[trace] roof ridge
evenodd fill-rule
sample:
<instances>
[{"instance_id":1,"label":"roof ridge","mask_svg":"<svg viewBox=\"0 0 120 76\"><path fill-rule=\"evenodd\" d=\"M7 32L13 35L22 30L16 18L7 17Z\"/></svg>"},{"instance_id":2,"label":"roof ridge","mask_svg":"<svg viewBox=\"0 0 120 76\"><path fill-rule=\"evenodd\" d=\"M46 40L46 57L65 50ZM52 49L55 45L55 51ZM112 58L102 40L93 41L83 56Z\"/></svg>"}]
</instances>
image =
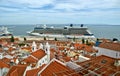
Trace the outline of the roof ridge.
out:
<instances>
[{"instance_id":1,"label":"roof ridge","mask_svg":"<svg viewBox=\"0 0 120 76\"><path fill-rule=\"evenodd\" d=\"M34 57L36 56L30 55L32 57L36 60L38 60L38 58Z\"/></svg>"},{"instance_id":2,"label":"roof ridge","mask_svg":"<svg viewBox=\"0 0 120 76\"><path fill-rule=\"evenodd\" d=\"M16 69L14 70L10 73L10 76L13 74L14 74L14 72L18 72L18 68L14 68ZM17 74L18 74L19 73L17 73Z\"/></svg>"},{"instance_id":3,"label":"roof ridge","mask_svg":"<svg viewBox=\"0 0 120 76\"><path fill-rule=\"evenodd\" d=\"M38 76L39 75L49 66L52 62L56 61L61 64L64 65L65 65L65 64L54 58L42 69L42 70L38 72Z\"/></svg>"}]
</instances>

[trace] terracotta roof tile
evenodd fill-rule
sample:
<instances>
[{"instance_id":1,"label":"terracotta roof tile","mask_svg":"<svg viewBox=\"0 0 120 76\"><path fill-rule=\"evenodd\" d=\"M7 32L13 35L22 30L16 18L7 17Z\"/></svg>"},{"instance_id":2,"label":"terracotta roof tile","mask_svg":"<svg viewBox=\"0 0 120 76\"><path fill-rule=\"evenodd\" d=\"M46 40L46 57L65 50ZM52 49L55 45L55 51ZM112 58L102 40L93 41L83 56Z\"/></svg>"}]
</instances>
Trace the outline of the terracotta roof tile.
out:
<instances>
[{"instance_id":1,"label":"terracotta roof tile","mask_svg":"<svg viewBox=\"0 0 120 76\"><path fill-rule=\"evenodd\" d=\"M45 51L41 49L40 49L36 51L31 53L31 55L39 59L40 59L46 55Z\"/></svg>"},{"instance_id":2,"label":"terracotta roof tile","mask_svg":"<svg viewBox=\"0 0 120 76\"><path fill-rule=\"evenodd\" d=\"M88 46L87 46L83 49L86 51L90 53L95 52L96 52L98 51L93 48L94 47Z\"/></svg>"},{"instance_id":3,"label":"terracotta roof tile","mask_svg":"<svg viewBox=\"0 0 120 76\"><path fill-rule=\"evenodd\" d=\"M69 57L63 57L62 59L66 62L71 61L71 58Z\"/></svg>"},{"instance_id":4,"label":"terracotta roof tile","mask_svg":"<svg viewBox=\"0 0 120 76\"><path fill-rule=\"evenodd\" d=\"M1 59L3 62L8 63L12 60L10 59L9 59L5 57L2 59Z\"/></svg>"},{"instance_id":5,"label":"terracotta roof tile","mask_svg":"<svg viewBox=\"0 0 120 76\"><path fill-rule=\"evenodd\" d=\"M40 76L52 76L56 75L61 76L65 75L66 76L71 74L71 76L72 76L72 73L76 74L78 73L74 73L76 72L74 71L62 64L57 61L53 61L41 72ZM75 75L77 76L79 75Z\"/></svg>"},{"instance_id":6,"label":"terracotta roof tile","mask_svg":"<svg viewBox=\"0 0 120 76\"><path fill-rule=\"evenodd\" d=\"M22 47L22 49L28 51L28 52L32 52L32 48L29 46L27 47Z\"/></svg>"},{"instance_id":7,"label":"terracotta roof tile","mask_svg":"<svg viewBox=\"0 0 120 76\"><path fill-rule=\"evenodd\" d=\"M83 44L75 43L74 46L76 50L82 50L92 53L92 52L96 52L98 51L93 48L93 47Z\"/></svg>"},{"instance_id":8,"label":"terracotta roof tile","mask_svg":"<svg viewBox=\"0 0 120 76\"><path fill-rule=\"evenodd\" d=\"M19 70L15 69L10 75L11 76L19 76L17 72Z\"/></svg>"},{"instance_id":9,"label":"terracotta roof tile","mask_svg":"<svg viewBox=\"0 0 120 76\"><path fill-rule=\"evenodd\" d=\"M57 48L60 50L65 50L65 47L63 46Z\"/></svg>"},{"instance_id":10,"label":"terracotta roof tile","mask_svg":"<svg viewBox=\"0 0 120 76\"><path fill-rule=\"evenodd\" d=\"M40 67L35 69L29 70L26 72L26 76L37 76L39 71L44 67L45 67L45 64L44 64Z\"/></svg>"},{"instance_id":11,"label":"terracotta roof tile","mask_svg":"<svg viewBox=\"0 0 120 76\"><path fill-rule=\"evenodd\" d=\"M119 51L120 51L120 43L107 42L103 42L98 46L100 47L112 50Z\"/></svg>"},{"instance_id":12,"label":"terracotta roof tile","mask_svg":"<svg viewBox=\"0 0 120 76\"><path fill-rule=\"evenodd\" d=\"M102 56L99 56L90 60L89 60L82 62L78 62L76 63L82 67L84 68L79 72L83 74L83 75L88 74L88 72L84 72L85 70L86 69L91 71L95 71L94 72L103 76L109 76L116 73L118 71L120 71L120 66L116 67L114 64L115 60L115 58L112 58L104 55L100 55Z\"/></svg>"},{"instance_id":13,"label":"terracotta roof tile","mask_svg":"<svg viewBox=\"0 0 120 76\"><path fill-rule=\"evenodd\" d=\"M27 63L31 64L29 63L35 63L39 60L37 60L31 56L28 57L22 61Z\"/></svg>"},{"instance_id":14,"label":"terracotta roof tile","mask_svg":"<svg viewBox=\"0 0 120 76\"><path fill-rule=\"evenodd\" d=\"M0 61L0 68L4 68L5 67L9 68L10 66L1 60Z\"/></svg>"},{"instance_id":15,"label":"terracotta roof tile","mask_svg":"<svg viewBox=\"0 0 120 76\"><path fill-rule=\"evenodd\" d=\"M16 50L12 47L11 47L7 50L10 52L14 50Z\"/></svg>"},{"instance_id":16,"label":"terracotta roof tile","mask_svg":"<svg viewBox=\"0 0 120 76\"><path fill-rule=\"evenodd\" d=\"M15 65L17 66L12 66L6 76L15 76L15 75L19 76L23 76L24 72L26 68L26 65Z\"/></svg>"}]
</instances>

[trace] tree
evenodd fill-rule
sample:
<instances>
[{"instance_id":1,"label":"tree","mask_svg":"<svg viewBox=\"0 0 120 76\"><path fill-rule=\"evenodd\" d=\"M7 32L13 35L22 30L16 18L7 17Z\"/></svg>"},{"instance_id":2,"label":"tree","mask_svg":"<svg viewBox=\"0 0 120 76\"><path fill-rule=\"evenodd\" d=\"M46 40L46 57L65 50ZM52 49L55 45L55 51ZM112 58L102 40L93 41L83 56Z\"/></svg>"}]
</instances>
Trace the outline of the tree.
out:
<instances>
[{"instance_id":1,"label":"tree","mask_svg":"<svg viewBox=\"0 0 120 76\"><path fill-rule=\"evenodd\" d=\"M86 44L89 45L88 39L87 41L86 39Z\"/></svg>"},{"instance_id":2,"label":"tree","mask_svg":"<svg viewBox=\"0 0 120 76\"><path fill-rule=\"evenodd\" d=\"M56 36L54 40L57 41L57 40Z\"/></svg>"},{"instance_id":3,"label":"tree","mask_svg":"<svg viewBox=\"0 0 120 76\"><path fill-rule=\"evenodd\" d=\"M76 41L74 40L76 39L74 35L73 41Z\"/></svg>"},{"instance_id":4,"label":"tree","mask_svg":"<svg viewBox=\"0 0 120 76\"><path fill-rule=\"evenodd\" d=\"M44 37L44 40L46 40L46 37Z\"/></svg>"},{"instance_id":5,"label":"tree","mask_svg":"<svg viewBox=\"0 0 120 76\"><path fill-rule=\"evenodd\" d=\"M82 38L82 44L86 43L84 42L84 38Z\"/></svg>"},{"instance_id":6,"label":"tree","mask_svg":"<svg viewBox=\"0 0 120 76\"><path fill-rule=\"evenodd\" d=\"M117 38L113 38L113 41L118 41L118 39Z\"/></svg>"},{"instance_id":7,"label":"tree","mask_svg":"<svg viewBox=\"0 0 120 76\"><path fill-rule=\"evenodd\" d=\"M27 40L25 36L24 39L25 42Z\"/></svg>"},{"instance_id":8,"label":"tree","mask_svg":"<svg viewBox=\"0 0 120 76\"><path fill-rule=\"evenodd\" d=\"M11 42L14 42L14 36L12 34L11 38Z\"/></svg>"}]
</instances>

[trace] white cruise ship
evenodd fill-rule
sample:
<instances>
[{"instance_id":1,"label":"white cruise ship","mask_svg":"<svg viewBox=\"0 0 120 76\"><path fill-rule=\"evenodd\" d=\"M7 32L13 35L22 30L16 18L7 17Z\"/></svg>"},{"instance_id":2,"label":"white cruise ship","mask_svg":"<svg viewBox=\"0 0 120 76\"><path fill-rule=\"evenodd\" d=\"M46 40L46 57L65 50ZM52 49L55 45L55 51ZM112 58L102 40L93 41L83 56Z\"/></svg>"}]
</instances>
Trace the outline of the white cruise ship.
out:
<instances>
[{"instance_id":1,"label":"white cruise ship","mask_svg":"<svg viewBox=\"0 0 120 76\"><path fill-rule=\"evenodd\" d=\"M78 27L77 25L77 27L72 24L69 25L71 26L65 26L60 28L51 26L52 27L47 27L47 25L42 26L38 26L34 28L34 30L30 32L26 32L30 35L35 36L50 37L61 37L72 38L76 37L74 38L95 38L93 34L89 31L87 27L83 26L83 24L82 24Z\"/></svg>"}]
</instances>

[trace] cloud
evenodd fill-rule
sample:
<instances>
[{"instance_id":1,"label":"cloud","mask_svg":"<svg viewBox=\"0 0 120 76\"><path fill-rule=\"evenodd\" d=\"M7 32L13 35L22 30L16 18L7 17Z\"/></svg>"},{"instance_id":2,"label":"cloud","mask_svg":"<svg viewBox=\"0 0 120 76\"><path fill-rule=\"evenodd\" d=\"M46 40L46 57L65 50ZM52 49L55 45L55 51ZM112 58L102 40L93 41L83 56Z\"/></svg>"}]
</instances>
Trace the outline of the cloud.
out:
<instances>
[{"instance_id":1,"label":"cloud","mask_svg":"<svg viewBox=\"0 0 120 76\"><path fill-rule=\"evenodd\" d=\"M20 5L22 5L28 7L43 7L43 6L48 4L52 4L53 1L51 0L5 0L8 1L11 3L14 3Z\"/></svg>"},{"instance_id":2,"label":"cloud","mask_svg":"<svg viewBox=\"0 0 120 76\"><path fill-rule=\"evenodd\" d=\"M8 6L8 8L11 7L16 8L14 7L26 9L42 10L54 10L59 11L57 10L61 11L72 12L77 12L78 10L83 11L87 10L86 11L86 13L88 8L88 12L90 10L103 9L116 8L120 8L120 4L119 6L120 1L118 0L1 0L0 5L4 5L3 4Z\"/></svg>"},{"instance_id":3,"label":"cloud","mask_svg":"<svg viewBox=\"0 0 120 76\"><path fill-rule=\"evenodd\" d=\"M4 16L5 18L9 17L12 18L13 16L17 18L19 19L17 20L21 20L23 19L18 16L25 17L25 19L31 19L35 18L39 19L43 18L44 19L50 18L59 20L59 19L67 21L64 19L72 19L72 18L79 22L78 19L83 18L81 19L85 19L84 20L92 18L92 19L99 18L105 18L109 20L109 18L112 19L112 18L116 19L120 19L117 17L120 17L119 12L120 14L120 0L0 0L0 16L2 20Z\"/></svg>"}]
</instances>

